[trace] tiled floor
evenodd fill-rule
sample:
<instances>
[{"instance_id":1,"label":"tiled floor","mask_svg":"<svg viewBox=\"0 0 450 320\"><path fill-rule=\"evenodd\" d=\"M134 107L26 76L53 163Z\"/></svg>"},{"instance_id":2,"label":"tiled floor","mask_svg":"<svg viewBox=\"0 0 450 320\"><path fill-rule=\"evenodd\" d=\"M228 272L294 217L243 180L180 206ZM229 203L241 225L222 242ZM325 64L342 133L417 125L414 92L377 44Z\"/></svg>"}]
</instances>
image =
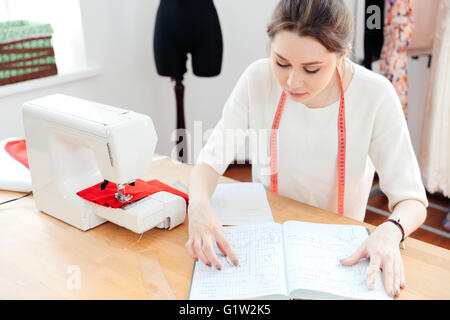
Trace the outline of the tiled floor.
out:
<instances>
[{"instance_id":1,"label":"tiled floor","mask_svg":"<svg viewBox=\"0 0 450 320\"><path fill-rule=\"evenodd\" d=\"M409 236L450 250L450 239L441 235L436 234L430 231L422 229L418 229ZM251 175L251 165L230 165L224 175L242 182L249 182L252 180ZM442 223L446 215L444 211L430 207L427 209L427 218L424 225L446 232L447 232L442 225ZM368 201L368 206L370 206L388 212L387 208L388 204L387 197L381 194ZM365 222L375 225L377 225L383 221L386 217L379 213L368 210L366 212ZM450 204L450 199L437 195L432 195L428 194L428 198L429 202L444 207L448 208ZM374 184L377 183L375 179Z\"/></svg>"}]
</instances>

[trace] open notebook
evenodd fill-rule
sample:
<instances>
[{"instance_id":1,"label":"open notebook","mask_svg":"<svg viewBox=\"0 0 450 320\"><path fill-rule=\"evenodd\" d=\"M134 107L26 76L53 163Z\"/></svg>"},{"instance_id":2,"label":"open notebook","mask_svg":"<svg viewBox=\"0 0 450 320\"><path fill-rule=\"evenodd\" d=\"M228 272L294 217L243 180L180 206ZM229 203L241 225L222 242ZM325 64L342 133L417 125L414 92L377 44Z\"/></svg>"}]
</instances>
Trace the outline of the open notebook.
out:
<instances>
[{"instance_id":1,"label":"open notebook","mask_svg":"<svg viewBox=\"0 0 450 320\"><path fill-rule=\"evenodd\" d=\"M190 287L189 299L307 299L392 299L385 292L380 271L373 290L369 290L366 285L367 269L370 262L365 258L353 266L344 266L340 264L340 259L346 258L353 253L368 236L368 230L362 226L321 224L295 221L288 221L283 224L269 223L228 227L224 228L225 235L239 258L239 266L234 266L215 248L223 267L220 271L204 265L201 261L195 263Z\"/></svg>"}]
</instances>

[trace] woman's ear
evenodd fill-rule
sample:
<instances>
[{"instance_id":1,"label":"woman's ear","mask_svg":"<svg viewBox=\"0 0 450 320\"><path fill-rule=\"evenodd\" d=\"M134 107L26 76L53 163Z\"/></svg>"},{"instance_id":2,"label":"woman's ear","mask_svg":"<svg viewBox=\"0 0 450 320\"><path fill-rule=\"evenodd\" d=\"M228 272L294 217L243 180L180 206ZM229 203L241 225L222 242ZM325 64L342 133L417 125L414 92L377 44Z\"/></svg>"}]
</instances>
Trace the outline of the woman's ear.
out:
<instances>
[{"instance_id":1,"label":"woman's ear","mask_svg":"<svg viewBox=\"0 0 450 320\"><path fill-rule=\"evenodd\" d=\"M346 49L340 56L338 59L338 66L340 66L341 67L345 58L350 50L351 49L351 45L349 45Z\"/></svg>"},{"instance_id":2,"label":"woman's ear","mask_svg":"<svg viewBox=\"0 0 450 320\"><path fill-rule=\"evenodd\" d=\"M350 46L348 46L345 51L344 51L342 59L343 58L344 59L350 50Z\"/></svg>"}]
</instances>

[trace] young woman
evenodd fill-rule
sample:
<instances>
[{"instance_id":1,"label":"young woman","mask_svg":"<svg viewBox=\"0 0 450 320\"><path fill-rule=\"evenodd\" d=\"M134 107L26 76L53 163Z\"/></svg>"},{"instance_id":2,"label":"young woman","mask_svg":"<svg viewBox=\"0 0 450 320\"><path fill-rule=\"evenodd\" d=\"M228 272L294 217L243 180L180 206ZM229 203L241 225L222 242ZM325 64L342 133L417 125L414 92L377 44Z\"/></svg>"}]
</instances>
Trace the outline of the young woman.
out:
<instances>
[{"instance_id":1,"label":"young woman","mask_svg":"<svg viewBox=\"0 0 450 320\"><path fill-rule=\"evenodd\" d=\"M267 189L308 204L363 221L375 169L378 174L381 188L389 200L390 219L377 227L354 254L340 262L344 265L353 265L363 258L370 258L367 280L368 289L373 288L377 273L382 269L385 289L391 297L397 296L406 283L404 269L399 247L401 240L417 229L425 220L428 203L400 101L391 83L384 77L350 61L346 56L350 48L353 27L351 14L342 0L282 0L277 5L267 30L270 41L270 58L258 60L246 69L226 102L222 117L202 150L190 176L189 235L186 248L192 257L218 269L223 268L213 249L213 243L237 266L238 258L224 236L222 226L209 201L219 179L235 156L230 150L242 150L244 142L229 139L236 131L255 130L269 133L250 140L251 156L253 181L263 183ZM261 160L261 145L270 150L270 161Z\"/></svg>"}]
</instances>

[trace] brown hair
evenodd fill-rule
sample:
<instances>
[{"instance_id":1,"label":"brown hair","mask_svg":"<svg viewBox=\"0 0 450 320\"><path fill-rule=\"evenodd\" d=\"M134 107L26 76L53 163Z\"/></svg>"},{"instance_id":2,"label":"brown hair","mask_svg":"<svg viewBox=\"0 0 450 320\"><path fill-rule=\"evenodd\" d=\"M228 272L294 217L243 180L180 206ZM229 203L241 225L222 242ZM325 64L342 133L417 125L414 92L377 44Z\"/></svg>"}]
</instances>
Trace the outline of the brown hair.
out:
<instances>
[{"instance_id":1,"label":"brown hair","mask_svg":"<svg viewBox=\"0 0 450 320\"><path fill-rule=\"evenodd\" d=\"M267 27L267 32L271 42L278 31L285 30L296 32L300 36L309 36L314 38L327 48L328 51L340 54L344 53L345 49L351 44L353 35L353 28L352 15L343 0L281 0L276 7L272 16L272 20Z\"/></svg>"}]
</instances>

